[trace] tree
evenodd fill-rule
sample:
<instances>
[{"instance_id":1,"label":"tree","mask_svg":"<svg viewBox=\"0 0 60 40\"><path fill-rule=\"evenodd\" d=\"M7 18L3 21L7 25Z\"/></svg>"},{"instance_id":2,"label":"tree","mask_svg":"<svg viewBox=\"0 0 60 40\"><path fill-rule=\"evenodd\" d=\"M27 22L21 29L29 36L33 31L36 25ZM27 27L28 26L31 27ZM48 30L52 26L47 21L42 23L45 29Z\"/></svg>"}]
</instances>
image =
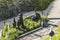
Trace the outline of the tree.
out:
<instances>
[{"instance_id":1,"label":"tree","mask_svg":"<svg viewBox=\"0 0 60 40\"><path fill-rule=\"evenodd\" d=\"M43 12L49 5L53 0L31 0L31 4L33 4L33 6L32 6L36 14L37 9L41 11L41 12L43 16ZM43 28L43 21L42 19L41 25Z\"/></svg>"},{"instance_id":2,"label":"tree","mask_svg":"<svg viewBox=\"0 0 60 40\"><path fill-rule=\"evenodd\" d=\"M7 6L6 0L4 0L5 8L8 9L8 4Z\"/></svg>"},{"instance_id":3,"label":"tree","mask_svg":"<svg viewBox=\"0 0 60 40\"><path fill-rule=\"evenodd\" d=\"M35 17L34 14L32 17L33 21L39 21L37 20L41 19L39 12L38 14L37 12Z\"/></svg>"},{"instance_id":4,"label":"tree","mask_svg":"<svg viewBox=\"0 0 60 40\"><path fill-rule=\"evenodd\" d=\"M36 16L38 20L41 19L40 14L38 13L36 13Z\"/></svg>"},{"instance_id":5,"label":"tree","mask_svg":"<svg viewBox=\"0 0 60 40\"><path fill-rule=\"evenodd\" d=\"M20 25L20 16L19 19L17 23L18 29Z\"/></svg>"},{"instance_id":6,"label":"tree","mask_svg":"<svg viewBox=\"0 0 60 40\"><path fill-rule=\"evenodd\" d=\"M17 24L19 28L20 25L21 27L21 29L25 29L23 19L23 14L21 13Z\"/></svg>"},{"instance_id":7,"label":"tree","mask_svg":"<svg viewBox=\"0 0 60 40\"><path fill-rule=\"evenodd\" d=\"M20 25L20 24L20 17L17 23L18 29Z\"/></svg>"},{"instance_id":8,"label":"tree","mask_svg":"<svg viewBox=\"0 0 60 40\"><path fill-rule=\"evenodd\" d=\"M43 10L45 10L53 0L31 0L31 1L33 5L33 9L34 7L35 11L38 9L42 12L43 15Z\"/></svg>"},{"instance_id":9,"label":"tree","mask_svg":"<svg viewBox=\"0 0 60 40\"><path fill-rule=\"evenodd\" d=\"M24 12L28 12L33 10L32 7L32 6L30 2L30 0L20 0L18 3L18 7L20 7L20 10Z\"/></svg>"},{"instance_id":10,"label":"tree","mask_svg":"<svg viewBox=\"0 0 60 40\"><path fill-rule=\"evenodd\" d=\"M20 16L20 23L22 28L24 29L24 25L23 18L23 13L21 13Z\"/></svg>"},{"instance_id":11,"label":"tree","mask_svg":"<svg viewBox=\"0 0 60 40\"><path fill-rule=\"evenodd\" d=\"M13 27L16 27L16 22L14 17L14 19L13 22L14 20Z\"/></svg>"},{"instance_id":12,"label":"tree","mask_svg":"<svg viewBox=\"0 0 60 40\"><path fill-rule=\"evenodd\" d=\"M33 8L33 9L35 12L36 14L38 4L37 0L31 0L31 4Z\"/></svg>"}]
</instances>

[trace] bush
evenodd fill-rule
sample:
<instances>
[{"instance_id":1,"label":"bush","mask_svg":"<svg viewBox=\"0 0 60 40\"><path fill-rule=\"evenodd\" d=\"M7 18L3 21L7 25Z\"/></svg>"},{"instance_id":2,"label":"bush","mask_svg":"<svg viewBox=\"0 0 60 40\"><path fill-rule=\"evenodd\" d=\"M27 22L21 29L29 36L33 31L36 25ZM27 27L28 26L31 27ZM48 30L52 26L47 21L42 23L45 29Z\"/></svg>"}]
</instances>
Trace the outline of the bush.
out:
<instances>
[{"instance_id":1,"label":"bush","mask_svg":"<svg viewBox=\"0 0 60 40\"><path fill-rule=\"evenodd\" d=\"M10 24L6 23L5 24L3 28L1 39L2 40L14 40L19 36L25 32L23 30L19 30L13 27L13 25L10 25L8 30L8 25Z\"/></svg>"},{"instance_id":2,"label":"bush","mask_svg":"<svg viewBox=\"0 0 60 40\"><path fill-rule=\"evenodd\" d=\"M46 18L43 14L41 17L41 20L44 20L48 22L48 18Z\"/></svg>"},{"instance_id":3,"label":"bush","mask_svg":"<svg viewBox=\"0 0 60 40\"><path fill-rule=\"evenodd\" d=\"M44 20L47 22L48 22L48 20L44 15L39 17L41 18L37 21L33 21L32 18L32 16L25 18L24 21L25 28L28 30L31 30L36 28L40 26L41 26L41 21Z\"/></svg>"},{"instance_id":4,"label":"bush","mask_svg":"<svg viewBox=\"0 0 60 40\"><path fill-rule=\"evenodd\" d=\"M4 36L5 38L6 33L8 30L8 23L5 23L4 28L3 26L2 36Z\"/></svg>"},{"instance_id":5,"label":"bush","mask_svg":"<svg viewBox=\"0 0 60 40\"><path fill-rule=\"evenodd\" d=\"M25 25L27 29L31 30L38 27L40 24L40 20L38 21L32 21L32 19L27 19L24 21L24 25Z\"/></svg>"}]
</instances>

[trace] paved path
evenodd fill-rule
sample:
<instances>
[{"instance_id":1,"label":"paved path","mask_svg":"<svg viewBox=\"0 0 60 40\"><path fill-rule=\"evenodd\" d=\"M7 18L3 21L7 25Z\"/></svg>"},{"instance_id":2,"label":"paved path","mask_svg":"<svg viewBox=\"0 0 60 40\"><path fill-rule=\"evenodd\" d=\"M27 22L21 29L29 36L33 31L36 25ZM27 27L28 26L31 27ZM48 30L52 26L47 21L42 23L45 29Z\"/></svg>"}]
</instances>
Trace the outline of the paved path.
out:
<instances>
[{"instance_id":1,"label":"paved path","mask_svg":"<svg viewBox=\"0 0 60 40\"><path fill-rule=\"evenodd\" d=\"M55 0L53 3L53 7L50 12L48 16L48 18L60 18L60 0Z\"/></svg>"},{"instance_id":2,"label":"paved path","mask_svg":"<svg viewBox=\"0 0 60 40\"><path fill-rule=\"evenodd\" d=\"M50 21L56 22L56 23L52 23L55 24L57 23L60 22L60 0L54 0L54 2L53 2L53 8L50 11L49 15L48 15L48 18L51 18ZM60 23L59 23L60 24ZM57 25L58 25L58 24Z\"/></svg>"},{"instance_id":3,"label":"paved path","mask_svg":"<svg viewBox=\"0 0 60 40\"><path fill-rule=\"evenodd\" d=\"M53 3L53 7L50 12L48 16L48 18L60 18L60 0L55 0ZM52 21L52 24L56 24L59 25L60 23L60 19L56 20L55 19L53 20L49 20ZM40 40L40 38L34 38L36 39L32 39L35 40Z\"/></svg>"},{"instance_id":4,"label":"paved path","mask_svg":"<svg viewBox=\"0 0 60 40\"><path fill-rule=\"evenodd\" d=\"M45 28L34 33L24 37L19 40L33 40L38 38L42 38L42 36L44 36L45 34L45 36L50 33L50 28L48 27L49 28Z\"/></svg>"}]
</instances>

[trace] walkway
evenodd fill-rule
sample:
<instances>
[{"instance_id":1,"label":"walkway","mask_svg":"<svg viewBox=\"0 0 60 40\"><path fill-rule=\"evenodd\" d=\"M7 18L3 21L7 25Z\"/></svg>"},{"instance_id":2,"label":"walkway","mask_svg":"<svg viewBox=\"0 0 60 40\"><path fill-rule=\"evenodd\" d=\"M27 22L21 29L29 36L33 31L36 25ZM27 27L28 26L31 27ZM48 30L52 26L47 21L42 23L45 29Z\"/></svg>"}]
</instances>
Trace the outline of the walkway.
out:
<instances>
[{"instance_id":1,"label":"walkway","mask_svg":"<svg viewBox=\"0 0 60 40\"><path fill-rule=\"evenodd\" d=\"M53 4L53 7L50 12L48 16L48 18L60 18L60 0L55 0Z\"/></svg>"},{"instance_id":2,"label":"walkway","mask_svg":"<svg viewBox=\"0 0 60 40\"><path fill-rule=\"evenodd\" d=\"M38 38L42 38L42 36L45 36L50 33L50 28L48 27L49 28L45 28L34 33L24 37L19 40L33 40Z\"/></svg>"},{"instance_id":3,"label":"walkway","mask_svg":"<svg viewBox=\"0 0 60 40\"><path fill-rule=\"evenodd\" d=\"M53 8L51 10L48 16L48 18L54 18L54 20L49 20L52 21L52 24L57 24L60 21L60 0L56 0L53 2ZM49 29L44 29L45 31L42 30L42 31L41 30L29 35L23 38L21 40L40 40L41 37L41 35L44 35L44 34L49 32ZM55 18L58 18L58 20L56 20ZM37 35L34 35L36 33ZM46 32L45 31L46 31ZM45 33L44 32L45 32ZM40 35L40 36L39 36Z\"/></svg>"}]
</instances>

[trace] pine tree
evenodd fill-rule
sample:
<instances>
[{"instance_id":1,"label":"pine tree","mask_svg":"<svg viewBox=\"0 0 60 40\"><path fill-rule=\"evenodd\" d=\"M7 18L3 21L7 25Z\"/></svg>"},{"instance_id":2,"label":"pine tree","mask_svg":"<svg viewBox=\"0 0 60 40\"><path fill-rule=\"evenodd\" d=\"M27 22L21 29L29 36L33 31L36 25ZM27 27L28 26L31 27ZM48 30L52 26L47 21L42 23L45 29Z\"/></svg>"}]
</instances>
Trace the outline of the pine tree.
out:
<instances>
[{"instance_id":1,"label":"pine tree","mask_svg":"<svg viewBox=\"0 0 60 40\"><path fill-rule=\"evenodd\" d=\"M21 12L20 17L20 23L22 28L24 29L24 25L23 18L23 14Z\"/></svg>"},{"instance_id":2,"label":"pine tree","mask_svg":"<svg viewBox=\"0 0 60 40\"><path fill-rule=\"evenodd\" d=\"M16 21L14 17L14 19L13 22L14 20L13 27L16 27Z\"/></svg>"},{"instance_id":3,"label":"pine tree","mask_svg":"<svg viewBox=\"0 0 60 40\"><path fill-rule=\"evenodd\" d=\"M21 12L17 25L19 29L20 27L18 26L21 26L21 29L24 29L24 25L23 18L23 14Z\"/></svg>"},{"instance_id":4,"label":"pine tree","mask_svg":"<svg viewBox=\"0 0 60 40\"><path fill-rule=\"evenodd\" d=\"M18 28L19 30L20 22L20 18L17 23Z\"/></svg>"}]
</instances>

